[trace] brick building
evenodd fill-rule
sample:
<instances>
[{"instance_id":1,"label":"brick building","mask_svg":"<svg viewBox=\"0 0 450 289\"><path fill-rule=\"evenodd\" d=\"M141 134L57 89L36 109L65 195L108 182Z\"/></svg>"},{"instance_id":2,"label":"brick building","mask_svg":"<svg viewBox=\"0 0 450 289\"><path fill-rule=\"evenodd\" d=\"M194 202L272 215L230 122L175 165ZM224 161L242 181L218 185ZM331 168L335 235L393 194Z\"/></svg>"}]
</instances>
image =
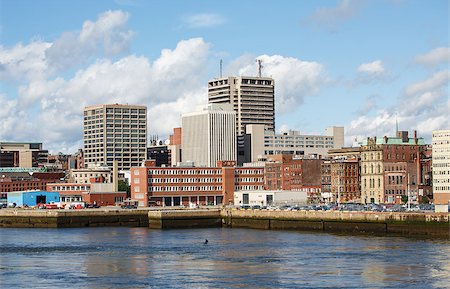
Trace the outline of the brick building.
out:
<instances>
[{"instance_id":1,"label":"brick building","mask_svg":"<svg viewBox=\"0 0 450 289\"><path fill-rule=\"evenodd\" d=\"M207 205L232 204L234 201L234 191L263 190L264 186L264 167L236 167L236 161L217 161L217 167L156 167L155 160L149 160L144 162L142 167L133 167L131 170L131 198L137 200L140 207L155 206L172 206L187 205L194 203L201 205Z\"/></svg>"},{"instance_id":2,"label":"brick building","mask_svg":"<svg viewBox=\"0 0 450 289\"><path fill-rule=\"evenodd\" d=\"M265 164L265 190L272 190L299 191L307 192L308 203L319 203L321 200L321 191L322 187L321 182L321 165L323 161L320 159L310 159L296 158L291 154L280 154L278 155L269 155Z\"/></svg>"},{"instance_id":3,"label":"brick building","mask_svg":"<svg viewBox=\"0 0 450 289\"><path fill-rule=\"evenodd\" d=\"M419 182L422 178L420 161L422 157L426 156L427 147L424 142L423 138L417 138L416 131L413 138L408 138L408 132L404 131L398 131L397 137L369 138L363 142L361 149L361 201L364 203L378 203L401 204L405 198L409 195L412 202L417 202L419 199Z\"/></svg>"}]
</instances>

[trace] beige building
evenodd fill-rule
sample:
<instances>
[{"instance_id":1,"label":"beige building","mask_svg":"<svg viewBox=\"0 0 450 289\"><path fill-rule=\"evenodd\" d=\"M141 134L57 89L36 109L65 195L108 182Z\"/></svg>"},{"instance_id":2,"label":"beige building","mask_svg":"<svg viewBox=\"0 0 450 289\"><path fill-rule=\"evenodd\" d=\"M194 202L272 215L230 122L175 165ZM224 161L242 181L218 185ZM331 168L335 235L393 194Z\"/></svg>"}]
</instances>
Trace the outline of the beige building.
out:
<instances>
[{"instance_id":1,"label":"beige building","mask_svg":"<svg viewBox=\"0 0 450 289\"><path fill-rule=\"evenodd\" d=\"M110 168L108 167L91 167L93 168L78 169L74 169L70 170L69 178L69 182L73 183L82 184L87 184L91 183L91 179L98 179L102 178L103 179L105 183L112 183L113 180L112 175L113 177L112 172Z\"/></svg>"},{"instance_id":2,"label":"beige building","mask_svg":"<svg viewBox=\"0 0 450 289\"><path fill-rule=\"evenodd\" d=\"M214 168L219 160L235 161L237 156L236 149L235 112L230 104L209 104L198 111L190 113L183 114L182 119L182 162L193 162L195 166L200 167L208 166Z\"/></svg>"},{"instance_id":3,"label":"beige building","mask_svg":"<svg viewBox=\"0 0 450 289\"><path fill-rule=\"evenodd\" d=\"M266 130L264 125L247 125L246 130L246 134L252 139L248 142L250 147L249 150L251 157L251 161L254 162L265 155L282 154L307 155L318 155L325 156L328 154L328 150L340 148L344 146L344 127L333 127L327 128L324 135L311 135L301 134L300 132L291 130L285 133L276 133L272 131Z\"/></svg>"},{"instance_id":4,"label":"beige building","mask_svg":"<svg viewBox=\"0 0 450 289\"><path fill-rule=\"evenodd\" d=\"M42 143L31 143L9 142L0 142L0 167L18 167L27 168L44 166L48 161L48 151L42 149Z\"/></svg>"},{"instance_id":5,"label":"beige building","mask_svg":"<svg viewBox=\"0 0 450 289\"><path fill-rule=\"evenodd\" d=\"M437 130L432 132L432 159L433 193L436 212L448 212L450 203L450 130Z\"/></svg>"},{"instance_id":6,"label":"beige building","mask_svg":"<svg viewBox=\"0 0 450 289\"><path fill-rule=\"evenodd\" d=\"M88 106L84 110L84 137L85 167L91 167L97 165L106 165L112 167L114 159L118 162L118 166L119 170L128 170L134 166L139 166L141 162L146 159L147 135L147 108L143 106L111 104L107 105Z\"/></svg>"},{"instance_id":7,"label":"beige building","mask_svg":"<svg viewBox=\"0 0 450 289\"><path fill-rule=\"evenodd\" d=\"M252 77L241 76L237 77L229 77L216 79L208 81L208 99L209 103L231 103L236 113L236 135L243 135L245 132L245 126L248 124L262 124L266 126L268 130L275 131L275 114L274 91L274 79L266 77Z\"/></svg>"}]
</instances>

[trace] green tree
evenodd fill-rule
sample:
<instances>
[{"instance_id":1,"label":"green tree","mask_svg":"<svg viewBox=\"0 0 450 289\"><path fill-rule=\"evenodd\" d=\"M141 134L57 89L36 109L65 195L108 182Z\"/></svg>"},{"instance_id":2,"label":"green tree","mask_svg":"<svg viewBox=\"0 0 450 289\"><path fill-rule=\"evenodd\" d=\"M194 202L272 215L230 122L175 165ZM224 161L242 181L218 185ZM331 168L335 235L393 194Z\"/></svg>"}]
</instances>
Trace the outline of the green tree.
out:
<instances>
[{"instance_id":1,"label":"green tree","mask_svg":"<svg viewBox=\"0 0 450 289\"><path fill-rule=\"evenodd\" d=\"M429 204L429 198L427 196L423 196L420 203L423 204Z\"/></svg>"},{"instance_id":2,"label":"green tree","mask_svg":"<svg viewBox=\"0 0 450 289\"><path fill-rule=\"evenodd\" d=\"M130 186L127 182L123 180L119 180L118 183L118 190L122 192L124 192L124 190L127 194L127 198L130 198L131 196L131 190Z\"/></svg>"},{"instance_id":3,"label":"green tree","mask_svg":"<svg viewBox=\"0 0 450 289\"><path fill-rule=\"evenodd\" d=\"M406 204L408 201L408 196L406 195L402 195L402 202Z\"/></svg>"}]
</instances>

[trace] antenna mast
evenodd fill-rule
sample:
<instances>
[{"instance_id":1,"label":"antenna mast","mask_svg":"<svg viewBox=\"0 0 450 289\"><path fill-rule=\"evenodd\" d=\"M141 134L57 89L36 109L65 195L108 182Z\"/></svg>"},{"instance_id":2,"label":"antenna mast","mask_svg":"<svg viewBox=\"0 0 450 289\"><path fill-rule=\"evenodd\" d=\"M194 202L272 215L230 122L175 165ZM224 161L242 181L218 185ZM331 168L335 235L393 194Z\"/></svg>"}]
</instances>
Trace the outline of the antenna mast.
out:
<instances>
[{"instance_id":1,"label":"antenna mast","mask_svg":"<svg viewBox=\"0 0 450 289\"><path fill-rule=\"evenodd\" d=\"M222 59L220 59L220 78L222 78Z\"/></svg>"},{"instance_id":2,"label":"antenna mast","mask_svg":"<svg viewBox=\"0 0 450 289\"><path fill-rule=\"evenodd\" d=\"M262 60L260 59L255 60L257 61L258 65L258 76L261 77L262 77L262 70L263 66L262 65Z\"/></svg>"}]
</instances>

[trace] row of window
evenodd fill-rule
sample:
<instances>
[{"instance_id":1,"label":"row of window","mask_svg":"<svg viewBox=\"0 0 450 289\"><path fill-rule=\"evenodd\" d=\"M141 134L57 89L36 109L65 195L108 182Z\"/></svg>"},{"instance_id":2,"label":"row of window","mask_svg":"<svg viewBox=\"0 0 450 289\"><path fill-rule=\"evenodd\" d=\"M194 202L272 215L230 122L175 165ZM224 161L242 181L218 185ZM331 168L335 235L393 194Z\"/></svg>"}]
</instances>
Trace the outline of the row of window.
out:
<instances>
[{"instance_id":1,"label":"row of window","mask_svg":"<svg viewBox=\"0 0 450 289\"><path fill-rule=\"evenodd\" d=\"M149 169L148 172L149 175L220 175L221 173L221 169L206 169L202 170L182 169Z\"/></svg>"}]
</instances>

